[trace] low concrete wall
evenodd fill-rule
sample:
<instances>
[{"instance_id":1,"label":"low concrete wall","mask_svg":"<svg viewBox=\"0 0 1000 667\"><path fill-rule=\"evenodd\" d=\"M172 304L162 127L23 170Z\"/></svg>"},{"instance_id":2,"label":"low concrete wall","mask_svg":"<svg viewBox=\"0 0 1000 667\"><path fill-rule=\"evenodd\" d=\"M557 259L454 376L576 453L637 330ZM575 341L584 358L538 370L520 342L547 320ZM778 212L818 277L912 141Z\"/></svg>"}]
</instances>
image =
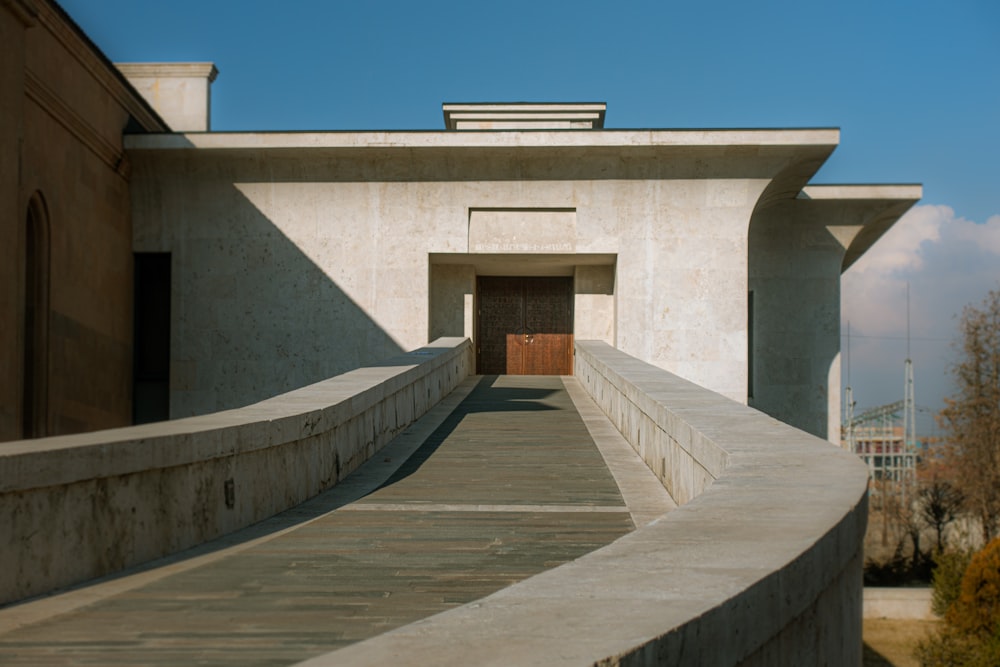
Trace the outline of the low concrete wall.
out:
<instances>
[{"instance_id":1,"label":"low concrete wall","mask_svg":"<svg viewBox=\"0 0 1000 667\"><path fill-rule=\"evenodd\" d=\"M578 379L683 508L663 520L679 529L668 539L685 542L693 531L711 531L719 540L700 554L688 554L689 565L695 572L729 561L733 550L745 578L746 589L718 603L712 610L622 655L650 664L649 655L673 655L682 650L704 653L705 657L690 664L861 664L862 582L863 542L867 518L867 473L856 457L822 440L630 357L602 343L585 342L578 345L576 371ZM728 612L729 632L717 636L712 616ZM664 549L667 558L676 549Z\"/></svg>"},{"instance_id":2,"label":"low concrete wall","mask_svg":"<svg viewBox=\"0 0 1000 667\"><path fill-rule=\"evenodd\" d=\"M869 619L880 619L934 620L938 618L932 611L933 589L928 587L914 588L866 587L864 591L863 606L863 617Z\"/></svg>"},{"instance_id":3,"label":"low concrete wall","mask_svg":"<svg viewBox=\"0 0 1000 667\"><path fill-rule=\"evenodd\" d=\"M419 350L242 408L167 422L82 434L0 444L0 604L18 600L113 572L202 543L281 512L333 486L423 414L469 375L472 367L471 346L467 339L443 338Z\"/></svg>"},{"instance_id":4,"label":"low concrete wall","mask_svg":"<svg viewBox=\"0 0 1000 667\"><path fill-rule=\"evenodd\" d=\"M862 545L866 524L867 471L855 457L827 442L622 353L604 343L580 340L576 345L576 376L682 506L592 554L521 582L478 601L308 661L302 665L465 664L490 665L861 665Z\"/></svg>"}]
</instances>

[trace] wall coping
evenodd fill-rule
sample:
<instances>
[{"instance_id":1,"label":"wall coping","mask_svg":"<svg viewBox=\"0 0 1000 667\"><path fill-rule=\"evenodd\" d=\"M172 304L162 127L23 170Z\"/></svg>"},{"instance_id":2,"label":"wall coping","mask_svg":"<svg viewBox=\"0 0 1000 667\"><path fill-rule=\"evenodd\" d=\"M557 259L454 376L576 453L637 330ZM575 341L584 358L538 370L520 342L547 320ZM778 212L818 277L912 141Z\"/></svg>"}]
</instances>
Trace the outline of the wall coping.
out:
<instances>
[{"instance_id":1,"label":"wall coping","mask_svg":"<svg viewBox=\"0 0 1000 667\"><path fill-rule=\"evenodd\" d=\"M266 449L331 428L407 385L430 364L443 363L466 339L444 337L416 350L242 407L193 417L86 433L0 443L0 494L179 466ZM176 446L177 438L182 438L182 446ZM169 440L171 447L160 446Z\"/></svg>"}]
</instances>

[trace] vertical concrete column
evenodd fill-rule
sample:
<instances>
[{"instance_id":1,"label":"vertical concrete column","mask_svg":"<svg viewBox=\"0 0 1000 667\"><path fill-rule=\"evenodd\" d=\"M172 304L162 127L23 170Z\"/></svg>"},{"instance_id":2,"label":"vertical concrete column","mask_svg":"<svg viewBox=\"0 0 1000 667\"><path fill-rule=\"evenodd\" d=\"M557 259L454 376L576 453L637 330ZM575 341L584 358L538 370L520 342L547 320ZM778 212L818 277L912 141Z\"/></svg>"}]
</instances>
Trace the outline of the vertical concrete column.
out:
<instances>
[{"instance_id":1,"label":"vertical concrete column","mask_svg":"<svg viewBox=\"0 0 1000 667\"><path fill-rule=\"evenodd\" d=\"M751 223L749 245L749 288L752 294L750 368L749 405L801 429L835 443L840 441L841 384L840 361L840 274L884 233L920 196L920 186L808 186L798 198L780 201L755 212Z\"/></svg>"},{"instance_id":2,"label":"vertical concrete column","mask_svg":"<svg viewBox=\"0 0 1000 667\"><path fill-rule=\"evenodd\" d=\"M23 272L24 232L27 213L27 197L20 192L19 170L23 132L26 31L35 24L35 9L28 0L0 0L0 41L5 52L0 61L0 142L0 321L5 323L0 329L0 441L20 438L21 386L22 380Z\"/></svg>"},{"instance_id":3,"label":"vertical concrete column","mask_svg":"<svg viewBox=\"0 0 1000 667\"><path fill-rule=\"evenodd\" d=\"M752 294L752 346L749 357L751 384L748 388L749 404L814 435L834 441L839 436L836 431L837 421L830 416L839 414L839 360L840 276L844 247L827 230L821 213L808 203L792 200L774 206L755 217L751 227L750 245L749 287Z\"/></svg>"}]
</instances>

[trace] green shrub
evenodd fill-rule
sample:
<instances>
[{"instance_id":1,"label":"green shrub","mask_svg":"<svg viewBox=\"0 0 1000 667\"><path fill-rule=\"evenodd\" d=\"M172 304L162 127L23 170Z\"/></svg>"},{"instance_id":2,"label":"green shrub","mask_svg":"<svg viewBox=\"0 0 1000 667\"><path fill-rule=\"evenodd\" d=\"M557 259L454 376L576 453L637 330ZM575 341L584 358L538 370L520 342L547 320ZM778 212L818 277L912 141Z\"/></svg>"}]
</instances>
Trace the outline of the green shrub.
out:
<instances>
[{"instance_id":1,"label":"green shrub","mask_svg":"<svg viewBox=\"0 0 1000 667\"><path fill-rule=\"evenodd\" d=\"M985 640L980 640L952 629L946 628L937 634L920 642L914 654L922 667L997 667L1000 663L1000 637L995 637Z\"/></svg>"},{"instance_id":2,"label":"green shrub","mask_svg":"<svg viewBox=\"0 0 1000 667\"><path fill-rule=\"evenodd\" d=\"M934 579L935 588L933 601L934 611L945 618L945 628L919 644L915 656L923 667L997 667L1000 663L1000 538L996 538L969 559L956 592L955 573L961 570L962 553L940 555Z\"/></svg>"},{"instance_id":3,"label":"green shrub","mask_svg":"<svg viewBox=\"0 0 1000 667\"><path fill-rule=\"evenodd\" d=\"M950 550L945 552L939 552L934 555L934 566L932 578L933 589L932 600L932 610L935 615L943 618L954 601L958 599L961 589L962 578L969 564L973 552L968 550Z\"/></svg>"}]
</instances>

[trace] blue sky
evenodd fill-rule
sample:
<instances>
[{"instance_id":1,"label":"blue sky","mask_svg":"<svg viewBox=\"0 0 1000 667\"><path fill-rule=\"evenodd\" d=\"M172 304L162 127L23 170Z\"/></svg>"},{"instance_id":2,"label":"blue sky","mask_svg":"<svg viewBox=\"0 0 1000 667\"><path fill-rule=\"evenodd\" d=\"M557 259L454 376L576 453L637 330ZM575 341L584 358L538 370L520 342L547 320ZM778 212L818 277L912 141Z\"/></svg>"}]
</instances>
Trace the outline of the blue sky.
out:
<instances>
[{"instance_id":1,"label":"blue sky","mask_svg":"<svg viewBox=\"0 0 1000 667\"><path fill-rule=\"evenodd\" d=\"M958 310L1000 284L1000 4L994 0L852 0L819 3L808 0L596 2L574 1L443 2L438 0L349 2L178 0L63 0L61 4L113 61L214 61L221 72L213 87L213 130L442 129L441 103L484 101L602 101L608 104L606 126L612 128L769 127L840 127L841 145L813 181L828 183L923 183L924 201L871 254L870 260L845 274L844 315L852 319L852 380L861 406L886 403L902 398L902 353L892 341L905 335L905 284L911 283L911 336L929 339L911 347L917 370L917 401L935 407L950 389L944 373Z\"/></svg>"}]
</instances>

